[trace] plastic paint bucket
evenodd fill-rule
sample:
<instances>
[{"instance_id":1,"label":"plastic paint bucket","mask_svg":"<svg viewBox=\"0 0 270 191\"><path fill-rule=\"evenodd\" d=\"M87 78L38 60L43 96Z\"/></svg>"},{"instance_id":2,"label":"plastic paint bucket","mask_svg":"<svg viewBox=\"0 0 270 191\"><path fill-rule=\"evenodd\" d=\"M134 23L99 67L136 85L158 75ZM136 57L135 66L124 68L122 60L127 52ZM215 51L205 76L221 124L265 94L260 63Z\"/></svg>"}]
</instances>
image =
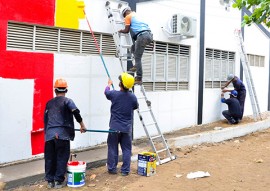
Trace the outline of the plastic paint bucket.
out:
<instances>
[{"instance_id":1,"label":"plastic paint bucket","mask_svg":"<svg viewBox=\"0 0 270 191\"><path fill-rule=\"evenodd\" d=\"M86 162L80 161L69 161L67 167L67 180L68 178L67 185L69 187L80 187L84 185L85 185L85 176L86 166Z\"/></svg>"}]
</instances>

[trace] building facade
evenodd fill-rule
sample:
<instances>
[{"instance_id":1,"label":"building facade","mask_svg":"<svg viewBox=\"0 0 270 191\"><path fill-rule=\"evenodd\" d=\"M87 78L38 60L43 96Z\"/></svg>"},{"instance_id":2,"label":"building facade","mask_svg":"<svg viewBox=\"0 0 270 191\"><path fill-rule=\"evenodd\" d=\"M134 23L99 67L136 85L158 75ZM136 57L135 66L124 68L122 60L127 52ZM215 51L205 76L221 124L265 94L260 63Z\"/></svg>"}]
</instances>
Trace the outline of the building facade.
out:
<instances>
[{"instance_id":1,"label":"building facade","mask_svg":"<svg viewBox=\"0 0 270 191\"><path fill-rule=\"evenodd\" d=\"M0 141L3 146L0 149L0 164L42 156L44 144L44 132L43 115L46 102L54 96L53 89L53 83L56 78L62 77L67 80L69 88L67 96L73 99L80 110L85 123L88 129L107 130L110 116L110 102L104 97L104 90L108 79L92 34L90 34L86 18L88 19L111 77L117 90L118 76L122 71L119 60L115 55L115 48L105 7L106 0L98 0L84 1L86 17L83 13L80 0L38 0L34 1L26 0L19 0L0 1L1 16L0 21L0 127ZM241 76L240 60L234 30L241 28L241 11L231 8L229 12L216 0L207 1L203 10L202 5L200 0L180 0L176 1L155 0L151 1L139 1L131 7L149 24L155 39L152 44L146 48L143 58L144 82L148 97L152 104L152 109L161 129L164 133L198 124L198 119L201 115L201 123L207 123L222 119L221 112L226 107L220 103L220 88L225 81L228 73L233 73L237 76ZM244 28L245 45L248 56L260 106L262 112L268 110L269 72L269 38L260 31L258 27L254 25ZM107 134L101 133L89 133L81 134L76 132L76 136L72 144L72 149L82 149L90 147L106 142ZM186 17L191 19L191 32L185 33L188 38L172 33L172 24L175 17L179 19ZM144 137L145 133L138 118L135 113L134 130L134 139ZM251 104L247 95L244 115L252 114ZM200 66L203 66L203 82L200 81ZM204 59L200 58L200 51L204 51ZM201 82L203 86L203 91L199 91ZM205 19L201 17L204 10ZM112 5L119 3L114 1Z\"/></svg>"}]
</instances>

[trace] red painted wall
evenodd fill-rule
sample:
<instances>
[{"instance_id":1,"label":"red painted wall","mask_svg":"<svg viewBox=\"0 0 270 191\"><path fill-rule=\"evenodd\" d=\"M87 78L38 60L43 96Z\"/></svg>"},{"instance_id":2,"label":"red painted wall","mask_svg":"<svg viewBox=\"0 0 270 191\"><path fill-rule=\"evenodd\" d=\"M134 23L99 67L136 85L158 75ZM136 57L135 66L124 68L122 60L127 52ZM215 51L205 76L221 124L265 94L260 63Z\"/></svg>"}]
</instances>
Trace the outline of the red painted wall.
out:
<instances>
[{"instance_id":1,"label":"red painted wall","mask_svg":"<svg viewBox=\"0 0 270 191\"><path fill-rule=\"evenodd\" d=\"M50 26L54 26L55 0L4 0L0 0L0 14L1 12L0 21L0 77L12 79L34 79L34 92L33 121L31 134L32 154L35 155L43 152L44 148L43 115L46 102L53 97L53 74L54 68L53 64L54 60L53 54L43 53L20 52L16 51L6 51L7 33L7 27L8 21L14 21L45 25Z\"/></svg>"}]
</instances>

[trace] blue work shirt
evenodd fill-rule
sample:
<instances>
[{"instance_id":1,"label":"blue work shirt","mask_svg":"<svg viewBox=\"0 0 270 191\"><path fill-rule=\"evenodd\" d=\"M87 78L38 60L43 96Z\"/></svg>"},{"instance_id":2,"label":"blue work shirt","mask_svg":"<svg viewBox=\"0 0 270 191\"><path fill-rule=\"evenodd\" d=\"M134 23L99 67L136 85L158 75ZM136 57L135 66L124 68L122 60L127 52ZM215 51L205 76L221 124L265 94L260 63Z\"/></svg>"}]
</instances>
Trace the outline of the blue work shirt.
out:
<instances>
[{"instance_id":1,"label":"blue work shirt","mask_svg":"<svg viewBox=\"0 0 270 191\"><path fill-rule=\"evenodd\" d=\"M72 99L70 99L64 96L58 96L54 98L47 102L44 116L45 130L45 140L48 141L57 138L63 140L74 140L75 135L74 124L73 115L72 110L78 109Z\"/></svg>"},{"instance_id":2,"label":"blue work shirt","mask_svg":"<svg viewBox=\"0 0 270 191\"><path fill-rule=\"evenodd\" d=\"M246 93L246 89L245 86L241 80L237 77L236 76L236 81L234 81L232 82L235 90L238 92L238 95L240 98L241 94Z\"/></svg>"},{"instance_id":3,"label":"blue work shirt","mask_svg":"<svg viewBox=\"0 0 270 191\"><path fill-rule=\"evenodd\" d=\"M111 111L110 124L109 122L110 129L118 131L125 133L128 133L132 131L133 113L134 110L138 108L138 102L136 96L132 93L128 91L120 91L112 90L111 91L109 87L106 87L105 92L106 98L112 102L111 107Z\"/></svg>"},{"instance_id":4,"label":"blue work shirt","mask_svg":"<svg viewBox=\"0 0 270 191\"><path fill-rule=\"evenodd\" d=\"M221 97L221 102L224 103L226 103L228 105L228 109L232 116L233 115L235 117L240 118L242 116L241 107L240 109L240 104L237 98L232 97L228 99L222 98Z\"/></svg>"}]
</instances>

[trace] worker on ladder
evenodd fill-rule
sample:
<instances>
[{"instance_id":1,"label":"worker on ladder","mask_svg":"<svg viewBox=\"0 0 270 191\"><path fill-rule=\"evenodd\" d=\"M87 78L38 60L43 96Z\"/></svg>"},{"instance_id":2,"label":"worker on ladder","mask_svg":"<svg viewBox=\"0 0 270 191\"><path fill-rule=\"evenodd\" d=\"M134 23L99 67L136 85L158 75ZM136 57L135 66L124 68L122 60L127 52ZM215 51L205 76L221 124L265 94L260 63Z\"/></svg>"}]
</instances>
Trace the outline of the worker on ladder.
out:
<instances>
[{"instance_id":1,"label":"worker on ladder","mask_svg":"<svg viewBox=\"0 0 270 191\"><path fill-rule=\"evenodd\" d=\"M132 32L132 38L134 42L135 40L135 45L133 45L133 49L132 51L134 55L135 61L135 65L128 71L135 72L136 72L136 76L135 81L136 84L142 84L143 71L142 70L142 63L141 59L146 46L150 44L153 40L153 35L149 27L146 23L139 19L135 12L131 11L131 9L128 5L127 7L123 7L122 12L122 16L124 17L125 23L125 28L121 30L117 31L120 33L127 33Z\"/></svg>"},{"instance_id":2,"label":"worker on ladder","mask_svg":"<svg viewBox=\"0 0 270 191\"><path fill-rule=\"evenodd\" d=\"M227 92L231 92L233 90L225 89L231 82L233 84L234 90L236 90L238 93L237 98L240 104L242 114L240 118L240 120L242 120L244 112L244 108L246 95L246 90L245 86L241 80L236 76L233 74L229 74L227 78L228 81L227 81L225 85L221 88L223 93Z\"/></svg>"},{"instance_id":3,"label":"worker on ladder","mask_svg":"<svg viewBox=\"0 0 270 191\"><path fill-rule=\"evenodd\" d=\"M107 163L108 173L111 174L117 174L117 167L119 154L118 149L119 142L122 150L122 154L123 162L121 169L121 175L126 177L129 173L130 169L132 145L132 131L133 115L133 111L138 108L138 101L136 97L133 93L128 90L133 87L134 83L134 77L127 73L123 73L119 76L120 84L119 82L120 91L110 90L110 86L114 83L109 79L108 84L105 90L105 94L107 99L111 101L111 110L110 125L109 123L110 129L119 133L109 133L107 141L108 149Z\"/></svg>"}]
</instances>

